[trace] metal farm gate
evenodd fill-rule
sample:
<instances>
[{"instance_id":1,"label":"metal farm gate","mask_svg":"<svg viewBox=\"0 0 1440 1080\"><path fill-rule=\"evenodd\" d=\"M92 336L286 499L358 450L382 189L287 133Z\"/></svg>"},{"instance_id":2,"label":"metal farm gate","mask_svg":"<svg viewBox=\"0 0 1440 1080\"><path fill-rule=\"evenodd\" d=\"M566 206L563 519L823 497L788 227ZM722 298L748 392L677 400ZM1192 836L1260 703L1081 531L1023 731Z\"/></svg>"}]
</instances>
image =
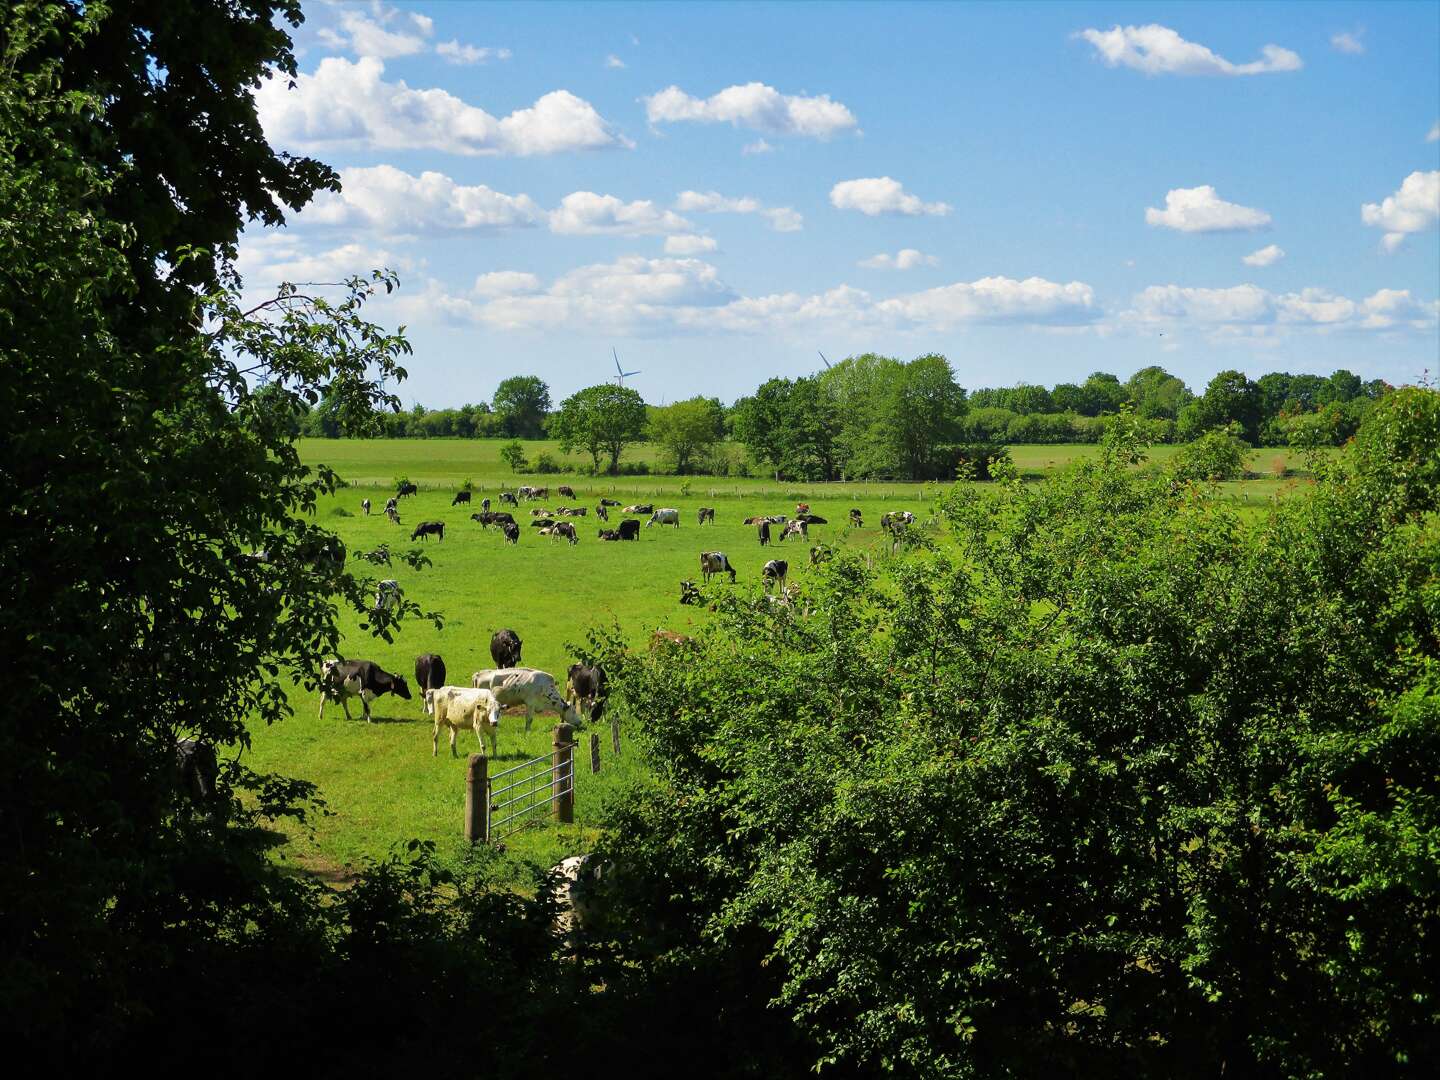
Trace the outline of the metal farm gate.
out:
<instances>
[{"instance_id":1,"label":"metal farm gate","mask_svg":"<svg viewBox=\"0 0 1440 1080\"><path fill-rule=\"evenodd\" d=\"M465 835L470 842L495 842L551 815L561 823L573 822L575 779L573 730L570 725L561 723L554 731L551 754L539 756L492 775L488 775L488 760L481 754L471 755L467 772Z\"/></svg>"}]
</instances>

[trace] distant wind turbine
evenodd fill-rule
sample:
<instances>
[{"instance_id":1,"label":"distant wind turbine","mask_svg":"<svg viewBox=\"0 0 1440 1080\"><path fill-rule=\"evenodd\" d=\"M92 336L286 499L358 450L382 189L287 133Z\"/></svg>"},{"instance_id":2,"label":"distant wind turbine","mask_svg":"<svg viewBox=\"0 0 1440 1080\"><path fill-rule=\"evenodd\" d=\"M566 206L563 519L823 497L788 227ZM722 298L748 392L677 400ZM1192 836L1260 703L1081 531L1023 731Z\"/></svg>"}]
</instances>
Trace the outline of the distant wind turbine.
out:
<instances>
[{"instance_id":1,"label":"distant wind turbine","mask_svg":"<svg viewBox=\"0 0 1440 1080\"><path fill-rule=\"evenodd\" d=\"M617 386L624 386L624 378L642 373L640 370L627 372L622 370L618 357L618 353L612 346L612 355L614 358L617 374L616 378Z\"/></svg>"},{"instance_id":2,"label":"distant wind turbine","mask_svg":"<svg viewBox=\"0 0 1440 1080\"><path fill-rule=\"evenodd\" d=\"M817 353L819 354L822 361L827 369L831 369L832 366L828 360L824 355L823 352L817 349Z\"/></svg>"}]
</instances>

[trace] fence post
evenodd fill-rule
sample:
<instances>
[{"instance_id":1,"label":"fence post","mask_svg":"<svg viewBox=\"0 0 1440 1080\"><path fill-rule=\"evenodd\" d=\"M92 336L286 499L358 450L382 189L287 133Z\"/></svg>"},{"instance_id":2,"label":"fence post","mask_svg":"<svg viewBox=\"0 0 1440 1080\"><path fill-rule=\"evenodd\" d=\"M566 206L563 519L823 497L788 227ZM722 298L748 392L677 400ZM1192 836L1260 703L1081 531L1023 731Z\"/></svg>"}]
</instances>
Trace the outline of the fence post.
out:
<instances>
[{"instance_id":1,"label":"fence post","mask_svg":"<svg viewBox=\"0 0 1440 1080\"><path fill-rule=\"evenodd\" d=\"M465 822L465 837L468 843L489 842L489 814L488 763L484 754L469 754L466 779Z\"/></svg>"},{"instance_id":2,"label":"fence post","mask_svg":"<svg viewBox=\"0 0 1440 1080\"><path fill-rule=\"evenodd\" d=\"M590 737L590 749L592 774L598 774L601 770L601 750L600 737L598 733L592 733Z\"/></svg>"},{"instance_id":3,"label":"fence post","mask_svg":"<svg viewBox=\"0 0 1440 1080\"><path fill-rule=\"evenodd\" d=\"M573 759L574 755L573 728L567 723L562 722L555 727L552 739L552 802L555 819L562 823L573 823L574 791L575 776Z\"/></svg>"}]
</instances>

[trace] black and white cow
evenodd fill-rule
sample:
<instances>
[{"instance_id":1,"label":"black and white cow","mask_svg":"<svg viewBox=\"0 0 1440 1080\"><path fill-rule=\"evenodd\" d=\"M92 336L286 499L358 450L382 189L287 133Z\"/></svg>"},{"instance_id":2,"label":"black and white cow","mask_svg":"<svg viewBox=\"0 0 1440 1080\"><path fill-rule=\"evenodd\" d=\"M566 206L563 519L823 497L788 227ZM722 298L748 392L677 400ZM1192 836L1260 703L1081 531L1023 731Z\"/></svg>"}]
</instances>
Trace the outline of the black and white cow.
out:
<instances>
[{"instance_id":1,"label":"black and white cow","mask_svg":"<svg viewBox=\"0 0 1440 1080\"><path fill-rule=\"evenodd\" d=\"M575 662L567 671L567 689L566 698L592 722L597 721L602 714L608 692L607 676L600 665L590 666Z\"/></svg>"},{"instance_id":2,"label":"black and white cow","mask_svg":"<svg viewBox=\"0 0 1440 1080\"><path fill-rule=\"evenodd\" d=\"M378 582L375 597L375 602L373 610L376 613L392 611L400 605L403 599L403 591L398 581L393 579L386 579Z\"/></svg>"},{"instance_id":3,"label":"black and white cow","mask_svg":"<svg viewBox=\"0 0 1440 1080\"><path fill-rule=\"evenodd\" d=\"M605 521L609 521L609 514L603 502L596 506L596 514L599 519Z\"/></svg>"},{"instance_id":4,"label":"black and white cow","mask_svg":"<svg viewBox=\"0 0 1440 1080\"><path fill-rule=\"evenodd\" d=\"M501 503L508 503L518 507L518 500L514 492L501 491L499 495L499 499Z\"/></svg>"},{"instance_id":5,"label":"black and white cow","mask_svg":"<svg viewBox=\"0 0 1440 1080\"><path fill-rule=\"evenodd\" d=\"M786 524L782 530L780 536L780 542L783 542L787 536L794 536L800 538L808 538L808 527L807 522L803 519L795 519Z\"/></svg>"},{"instance_id":6,"label":"black and white cow","mask_svg":"<svg viewBox=\"0 0 1440 1080\"><path fill-rule=\"evenodd\" d=\"M631 504L622 510L623 513L632 514L649 514L653 512L654 508L653 504Z\"/></svg>"},{"instance_id":7,"label":"black and white cow","mask_svg":"<svg viewBox=\"0 0 1440 1080\"><path fill-rule=\"evenodd\" d=\"M788 563L783 560L769 560L762 569L762 577L767 593L772 582L783 589L788 571Z\"/></svg>"},{"instance_id":8,"label":"black and white cow","mask_svg":"<svg viewBox=\"0 0 1440 1080\"><path fill-rule=\"evenodd\" d=\"M722 573L728 573L732 584L735 580L736 572L731 566L725 553L717 551L700 553L700 563L703 581L707 584L712 576Z\"/></svg>"},{"instance_id":9,"label":"black and white cow","mask_svg":"<svg viewBox=\"0 0 1440 1080\"><path fill-rule=\"evenodd\" d=\"M618 507L622 505L620 500L605 498L601 498L600 505L606 507Z\"/></svg>"},{"instance_id":10,"label":"black and white cow","mask_svg":"<svg viewBox=\"0 0 1440 1080\"><path fill-rule=\"evenodd\" d=\"M576 495L572 487L568 485L559 485L557 488L557 493L561 496L572 499L576 499Z\"/></svg>"},{"instance_id":11,"label":"black and white cow","mask_svg":"<svg viewBox=\"0 0 1440 1080\"><path fill-rule=\"evenodd\" d=\"M702 596L694 580L681 580L679 604L684 605L699 605L702 601Z\"/></svg>"},{"instance_id":12,"label":"black and white cow","mask_svg":"<svg viewBox=\"0 0 1440 1080\"><path fill-rule=\"evenodd\" d=\"M520 531L517 524L512 521L503 524L502 527L503 534L507 542L511 544L517 544L520 535Z\"/></svg>"},{"instance_id":13,"label":"black and white cow","mask_svg":"<svg viewBox=\"0 0 1440 1080\"><path fill-rule=\"evenodd\" d=\"M621 538L619 531L611 529L600 529L598 532L598 538L602 541L619 541Z\"/></svg>"},{"instance_id":14,"label":"black and white cow","mask_svg":"<svg viewBox=\"0 0 1440 1080\"><path fill-rule=\"evenodd\" d=\"M369 516L371 512L371 501L367 498L361 501L362 512L365 516Z\"/></svg>"},{"instance_id":15,"label":"black and white cow","mask_svg":"<svg viewBox=\"0 0 1440 1080\"><path fill-rule=\"evenodd\" d=\"M771 540L770 521L763 519L757 523L757 533L760 546L766 546L770 544Z\"/></svg>"},{"instance_id":16,"label":"black and white cow","mask_svg":"<svg viewBox=\"0 0 1440 1080\"><path fill-rule=\"evenodd\" d=\"M196 738L183 738L175 741L172 762L172 774L176 788L189 797L196 806L204 806L214 798L219 771L217 756L213 746L209 743Z\"/></svg>"},{"instance_id":17,"label":"black and white cow","mask_svg":"<svg viewBox=\"0 0 1440 1080\"><path fill-rule=\"evenodd\" d=\"M578 537L573 523L567 521L554 524L552 532L552 537L564 537L572 546L578 544Z\"/></svg>"},{"instance_id":18,"label":"black and white cow","mask_svg":"<svg viewBox=\"0 0 1440 1080\"><path fill-rule=\"evenodd\" d=\"M715 517L715 509L708 507L701 507L698 511L698 524L703 525L708 521L714 525Z\"/></svg>"},{"instance_id":19,"label":"black and white cow","mask_svg":"<svg viewBox=\"0 0 1440 1080\"><path fill-rule=\"evenodd\" d=\"M415 529L411 537L412 541L418 538L425 538L431 535L437 535L439 540L443 542L445 526L443 521L421 522Z\"/></svg>"},{"instance_id":20,"label":"black and white cow","mask_svg":"<svg viewBox=\"0 0 1440 1080\"><path fill-rule=\"evenodd\" d=\"M452 501L451 507L461 504L470 504L472 492L468 490L463 490L456 493Z\"/></svg>"},{"instance_id":21,"label":"black and white cow","mask_svg":"<svg viewBox=\"0 0 1440 1080\"><path fill-rule=\"evenodd\" d=\"M516 632L508 628L497 631L492 637L490 648L491 654L497 668L512 668L520 666L522 659L522 642Z\"/></svg>"},{"instance_id":22,"label":"black and white cow","mask_svg":"<svg viewBox=\"0 0 1440 1080\"><path fill-rule=\"evenodd\" d=\"M491 501L489 497L486 497L482 499L480 504L482 512L490 513L491 507Z\"/></svg>"},{"instance_id":23,"label":"black and white cow","mask_svg":"<svg viewBox=\"0 0 1440 1080\"><path fill-rule=\"evenodd\" d=\"M348 709L348 700L352 697L360 697L364 717L367 722L372 722L370 703L387 692L406 700L412 699L409 687L403 678L386 672L373 662L366 660L349 661L337 660L324 663L321 678L321 694L319 718L323 718L324 706L328 698L339 699L347 719L351 719Z\"/></svg>"},{"instance_id":24,"label":"black and white cow","mask_svg":"<svg viewBox=\"0 0 1440 1080\"><path fill-rule=\"evenodd\" d=\"M437 689L446 684L446 667L441 655L431 653L418 656L415 662L415 679L418 689L422 695L428 690Z\"/></svg>"},{"instance_id":25,"label":"black and white cow","mask_svg":"<svg viewBox=\"0 0 1440 1080\"><path fill-rule=\"evenodd\" d=\"M863 520L862 511L856 507L849 510L849 525L855 528L863 528Z\"/></svg>"}]
</instances>

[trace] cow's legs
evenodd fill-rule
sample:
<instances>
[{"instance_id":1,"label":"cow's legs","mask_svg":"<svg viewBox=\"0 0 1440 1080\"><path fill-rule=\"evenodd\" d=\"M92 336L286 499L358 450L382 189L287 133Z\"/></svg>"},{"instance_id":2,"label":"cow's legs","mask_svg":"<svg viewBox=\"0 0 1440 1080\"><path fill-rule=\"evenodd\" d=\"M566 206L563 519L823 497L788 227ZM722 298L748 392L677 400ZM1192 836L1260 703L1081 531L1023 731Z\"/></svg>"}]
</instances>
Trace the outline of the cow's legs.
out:
<instances>
[{"instance_id":1,"label":"cow's legs","mask_svg":"<svg viewBox=\"0 0 1440 1080\"><path fill-rule=\"evenodd\" d=\"M348 710L348 698L342 690L340 697L340 701L347 721L350 721L352 718Z\"/></svg>"},{"instance_id":2,"label":"cow's legs","mask_svg":"<svg viewBox=\"0 0 1440 1080\"><path fill-rule=\"evenodd\" d=\"M526 714L525 730L527 735L531 729L534 711L531 702L525 702Z\"/></svg>"}]
</instances>

